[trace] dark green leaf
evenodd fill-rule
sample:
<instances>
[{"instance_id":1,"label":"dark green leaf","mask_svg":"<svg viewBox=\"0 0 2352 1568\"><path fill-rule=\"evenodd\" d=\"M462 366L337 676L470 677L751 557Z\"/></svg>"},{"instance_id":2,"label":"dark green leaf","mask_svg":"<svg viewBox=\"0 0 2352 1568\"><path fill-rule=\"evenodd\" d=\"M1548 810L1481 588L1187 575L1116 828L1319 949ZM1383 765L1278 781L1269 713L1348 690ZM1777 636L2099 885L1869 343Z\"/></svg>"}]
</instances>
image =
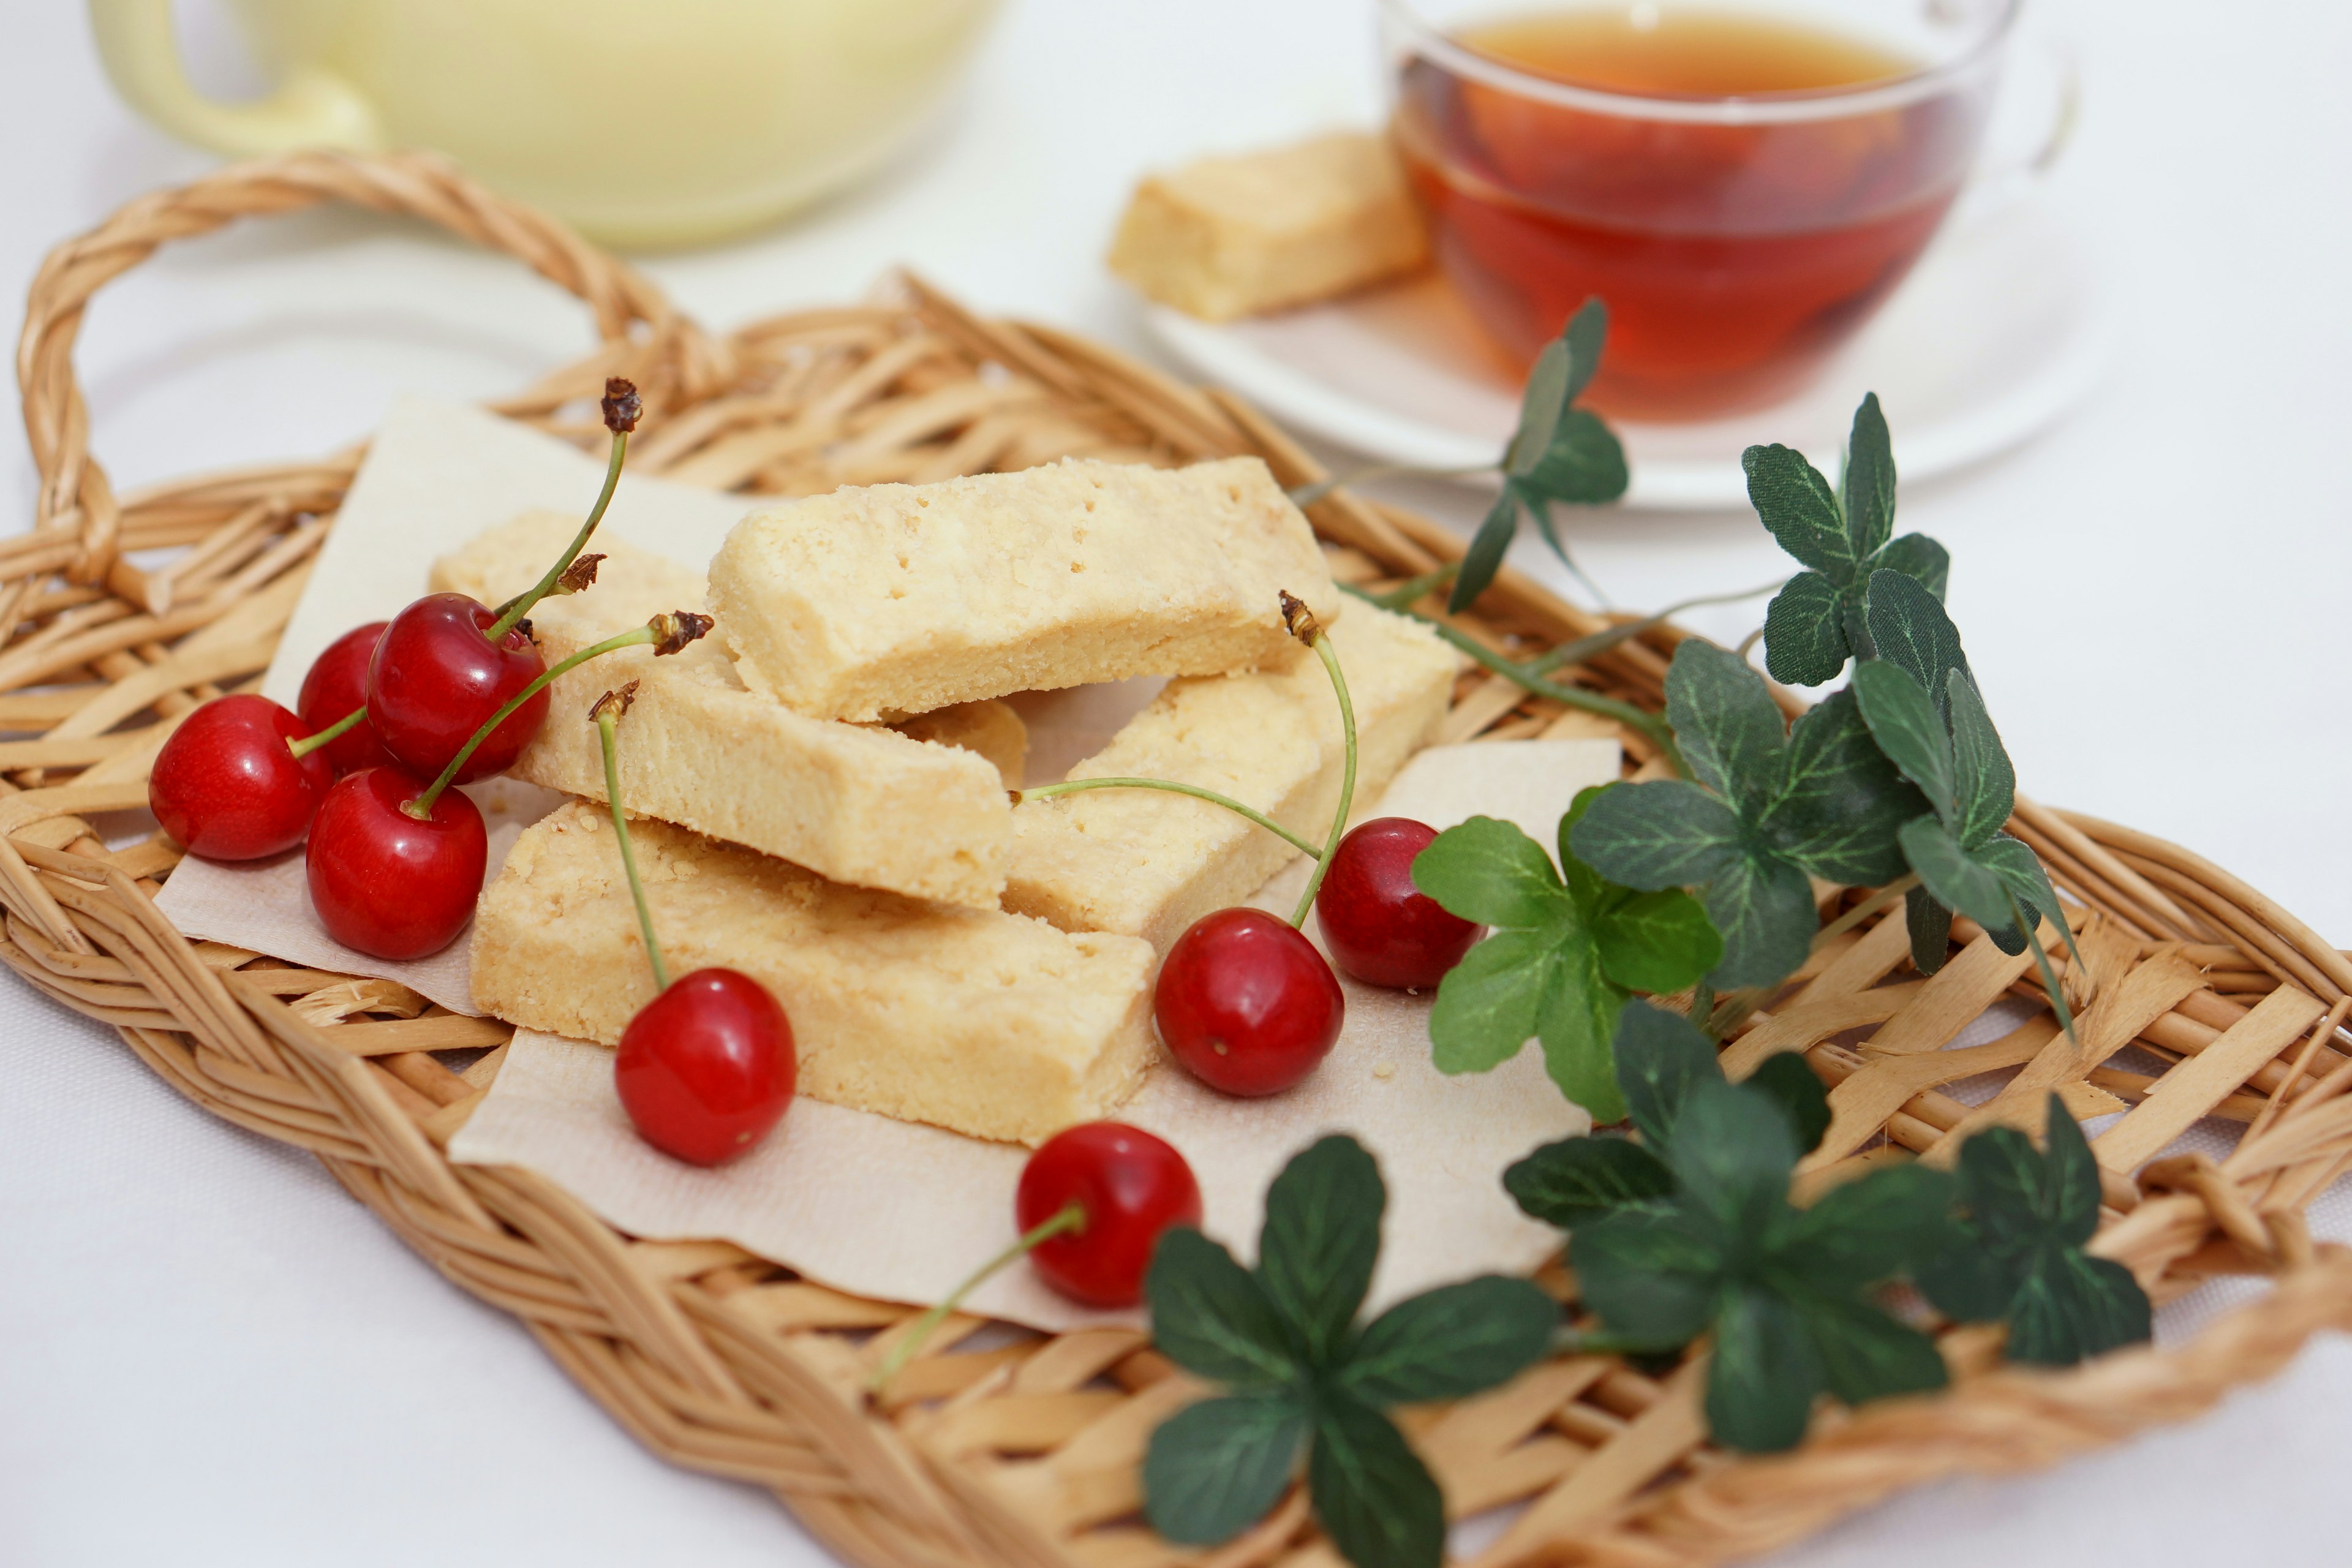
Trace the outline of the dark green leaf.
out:
<instances>
[{"instance_id":1,"label":"dark green leaf","mask_svg":"<svg viewBox=\"0 0 2352 1568\"><path fill-rule=\"evenodd\" d=\"M1146 1279L1156 1345L1173 1361L1204 1378L1244 1390L1273 1389L1294 1383L1300 1373L1290 1334L1261 1283L1220 1245L1188 1226L1167 1231L1157 1246Z\"/></svg>"},{"instance_id":2,"label":"dark green leaf","mask_svg":"<svg viewBox=\"0 0 2352 1568\"><path fill-rule=\"evenodd\" d=\"M1566 384L1565 402L1572 402L1587 387L1597 370L1604 348L1609 321L1606 305L1599 296L1588 297L1567 321L1559 339L1569 351L1570 369Z\"/></svg>"},{"instance_id":3,"label":"dark green leaf","mask_svg":"<svg viewBox=\"0 0 2352 1568\"><path fill-rule=\"evenodd\" d=\"M1906 917L1914 966L1923 975L1933 975L1940 970L1948 954L1949 935L1954 912L1922 887L1915 886L1906 893Z\"/></svg>"},{"instance_id":4,"label":"dark green leaf","mask_svg":"<svg viewBox=\"0 0 2352 1568\"><path fill-rule=\"evenodd\" d=\"M1774 679L1793 685L1816 686L1835 679L1852 652L1843 626L1843 607L1838 587L1820 573L1808 571L1790 578L1768 605L1764 629L1767 669Z\"/></svg>"},{"instance_id":5,"label":"dark green leaf","mask_svg":"<svg viewBox=\"0 0 2352 1568\"><path fill-rule=\"evenodd\" d=\"M1576 1231L1570 1250L1582 1300L1614 1336L1663 1350L1679 1347L1706 1329L1718 1292L1723 1262L1717 1236L1700 1234L1680 1205L1656 1203L1628 1205Z\"/></svg>"},{"instance_id":6,"label":"dark green leaf","mask_svg":"<svg viewBox=\"0 0 2352 1568\"><path fill-rule=\"evenodd\" d=\"M1972 851L1975 861L1993 875L2026 911L2028 918L2057 918L2060 912L2056 895L2039 859L2026 845L2004 833L1998 833Z\"/></svg>"},{"instance_id":7,"label":"dark green leaf","mask_svg":"<svg viewBox=\"0 0 2352 1568\"><path fill-rule=\"evenodd\" d=\"M1505 1188L1526 1214L1561 1228L1574 1230L1631 1204L1672 1196L1673 1174L1648 1149L1621 1138L1587 1136L1563 1140L1540 1147L1508 1168L1503 1177Z\"/></svg>"},{"instance_id":8,"label":"dark green leaf","mask_svg":"<svg viewBox=\"0 0 2352 1568\"><path fill-rule=\"evenodd\" d=\"M1706 884L1741 857L1739 820L1730 807L1698 786L1681 780L1661 780L1613 787L1598 798L1569 835L1576 857L1613 882L1645 890Z\"/></svg>"},{"instance_id":9,"label":"dark green leaf","mask_svg":"<svg viewBox=\"0 0 2352 1568\"><path fill-rule=\"evenodd\" d=\"M1661 1152L1675 1175L1683 1204L1711 1217L1724 1237L1757 1238L1777 1235L1790 1215L1785 1194L1799 1154L1794 1133L1769 1097L1749 1086L1730 1084L1717 1078L1693 1083L1674 1121L1672 1141Z\"/></svg>"},{"instance_id":10,"label":"dark green leaf","mask_svg":"<svg viewBox=\"0 0 2352 1568\"><path fill-rule=\"evenodd\" d=\"M1311 1423L1310 1406L1302 1391L1213 1398L1186 1407L1153 1430L1142 1473L1146 1517L1161 1536L1181 1545L1223 1544L1265 1516L1291 1483Z\"/></svg>"},{"instance_id":11,"label":"dark green leaf","mask_svg":"<svg viewBox=\"0 0 2352 1568\"><path fill-rule=\"evenodd\" d=\"M1896 833L1925 804L1874 741L1853 692L1840 690L1800 716L1789 735L1784 788L1758 823L1778 852L1802 870L1836 883L1871 885L1899 876L1904 861Z\"/></svg>"},{"instance_id":12,"label":"dark green leaf","mask_svg":"<svg viewBox=\"0 0 2352 1568\"><path fill-rule=\"evenodd\" d=\"M1442 980L1428 1020L1435 1067L1446 1074L1488 1071L1515 1056L1537 1032L1539 1011L1561 968L1560 945L1554 933L1542 931L1504 931L1478 943Z\"/></svg>"},{"instance_id":13,"label":"dark green leaf","mask_svg":"<svg viewBox=\"0 0 2352 1568\"><path fill-rule=\"evenodd\" d=\"M1778 858L1750 855L1732 859L1708 882L1704 900L1709 918L1724 940L1725 956L1710 978L1718 988L1774 985L1794 972L1809 955L1811 937L1820 927L1810 884L1803 871Z\"/></svg>"},{"instance_id":14,"label":"dark green leaf","mask_svg":"<svg viewBox=\"0 0 2352 1568\"><path fill-rule=\"evenodd\" d=\"M1545 345L1532 366L1523 390L1518 425L1506 451L1503 468L1514 479L1531 470L1548 448L1553 433L1574 395L1570 384L1576 367L1573 353L1565 334Z\"/></svg>"},{"instance_id":15,"label":"dark green leaf","mask_svg":"<svg viewBox=\"0 0 2352 1568\"><path fill-rule=\"evenodd\" d=\"M1895 538L1880 552L1874 563L1874 568L1892 570L1915 578L1939 601L1946 597L1949 568L1949 555L1939 542L1923 534L1914 533Z\"/></svg>"},{"instance_id":16,"label":"dark green leaf","mask_svg":"<svg viewBox=\"0 0 2352 1568\"><path fill-rule=\"evenodd\" d=\"M1618 787L1617 784L1585 787L1580 790L1558 824L1556 837L1559 863L1566 888L1589 925L1602 911L1612 897L1612 886L1576 854L1570 837L1575 827L1602 794Z\"/></svg>"},{"instance_id":17,"label":"dark green leaf","mask_svg":"<svg viewBox=\"0 0 2352 1568\"><path fill-rule=\"evenodd\" d=\"M1911 675L1942 709L1948 673L1969 668L1958 630L1936 595L1916 579L1899 572L1883 569L1873 571L1869 577L1865 617L1874 657L1890 662Z\"/></svg>"},{"instance_id":18,"label":"dark green leaf","mask_svg":"<svg viewBox=\"0 0 2352 1568\"><path fill-rule=\"evenodd\" d=\"M1853 551L1859 558L1874 554L1889 542L1896 501L1896 477L1888 428L1875 394L1870 392L1857 408L1853 421L1839 498Z\"/></svg>"},{"instance_id":19,"label":"dark green leaf","mask_svg":"<svg viewBox=\"0 0 2352 1568\"><path fill-rule=\"evenodd\" d=\"M1948 1227L1943 1246L1934 1256L1914 1266L1913 1280L1936 1309L1957 1321L1996 1321L2005 1318L2021 1279L2019 1258L1994 1252L1977 1231L1964 1225Z\"/></svg>"},{"instance_id":20,"label":"dark green leaf","mask_svg":"<svg viewBox=\"0 0 2352 1568\"><path fill-rule=\"evenodd\" d=\"M1904 826L1899 837L1907 859L1927 891L1942 903L1990 928L2006 928L2011 922L2008 889L2000 878L1969 854L1937 818L1924 816Z\"/></svg>"},{"instance_id":21,"label":"dark green leaf","mask_svg":"<svg viewBox=\"0 0 2352 1568\"><path fill-rule=\"evenodd\" d=\"M1763 523L1788 553L1842 587L1853 580L1861 563L1830 485L1801 453L1778 444L1748 447L1742 456L1749 499Z\"/></svg>"},{"instance_id":22,"label":"dark green leaf","mask_svg":"<svg viewBox=\"0 0 2352 1568\"><path fill-rule=\"evenodd\" d=\"M1631 990L1669 994L1692 986L1720 962L1724 944L1698 902L1679 889L1671 889L1637 894L1609 905L1591 923L1600 968L1610 980Z\"/></svg>"},{"instance_id":23,"label":"dark green leaf","mask_svg":"<svg viewBox=\"0 0 2352 1568\"><path fill-rule=\"evenodd\" d=\"M1785 1254L1811 1287L1841 1295L1892 1278L1919 1260L1935 1256L1944 1241L1944 1226L1958 1184L1947 1173L1913 1163L1874 1172L1836 1187L1799 1215L1788 1232Z\"/></svg>"},{"instance_id":24,"label":"dark green leaf","mask_svg":"<svg viewBox=\"0 0 2352 1568\"><path fill-rule=\"evenodd\" d=\"M1818 1148L1832 1120L1826 1089L1801 1051L1781 1051L1768 1057L1745 1081L1780 1105L1801 1154Z\"/></svg>"},{"instance_id":25,"label":"dark green leaf","mask_svg":"<svg viewBox=\"0 0 2352 1568\"><path fill-rule=\"evenodd\" d=\"M1714 1439L1726 1447L1751 1453L1789 1449L1801 1440L1810 1423L1813 1402L1827 1376L1813 1336L1798 1307L1779 1294L1750 1287L1727 1292L1715 1323L1715 1344L1704 1404Z\"/></svg>"},{"instance_id":26,"label":"dark green leaf","mask_svg":"<svg viewBox=\"0 0 2352 1568\"><path fill-rule=\"evenodd\" d=\"M1543 847L1515 825L1486 816L1475 816L1439 834L1412 862L1413 884L1452 913L1474 922L1507 928L1541 927L1567 914L1561 879Z\"/></svg>"},{"instance_id":27,"label":"dark green leaf","mask_svg":"<svg viewBox=\"0 0 2352 1568\"><path fill-rule=\"evenodd\" d=\"M1932 1339L1866 1301L1822 1294L1804 1299L1805 1319L1831 1392L1851 1404L1942 1388L1948 1383L1948 1371Z\"/></svg>"},{"instance_id":28,"label":"dark green leaf","mask_svg":"<svg viewBox=\"0 0 2352 1568\"><path fill-rule=\"evenodd\" d=\"M1946 721L1929 694L1902 668L1874 658L1857 665L1851 685L1874 739L1888 759L1921 791L1938 816L1948 824L1955 818L1956 784L1952 739Z\"/></svg>"},{"instance_id":29,"label":"dark green leaf","mask_svg":"<svg viewBox=\"0 0 2352 1568\"><path fill-rule=\"evenodd\" d=\"M1555 948L1538 1010L1535 1032L1544 1053L1547 1073L1568 1099L1585 1109L1598 1124L1620 1121L1624 1110L1612 1066L1612 1041L1625 998L1623 991L1603 980L1591 942L1580 929L1574 938Z\"/></svg>"},{"instance_id":30,"label":"dark green leaf","mask_svg":"<svg viewBox=\"0 0 2352 1568\"><path fill-rule=\"evenodd\" d=\"M2095 1234L2101 1194L2096 1163L2080 1130L2054 1092L2048 1100L2047 1152L2037 1152L2024 1133L2006 1127L1988 1129L1964 1144L1958 1163L1963 1195L1974 1228L1997 1247L2012 1248L2029 1246L2081 1247Z\"/></svg>"},{"instance_id":31,"label":"dark green leaf","mask_svg":"<svg viewBox=\"0 0 2352 1568\"><path fill-rule=\"evenodd\" d=\"M1788 745L1786 723L1764 680L1738 655L1693 637L1677 647L1665 681L1666 715L1685 760L1697 782L1727 801L1744 816L1761 809L1780 794L1784 777L1783 756Z\"/></svg>"},{"instance_id":32,"label":"dark green leaf","mask_svg":"<svg viewBox=\"0 0 2352 1568\"><path fill-rule=\"evenodd\" d=\"M1503 1384L1544 1356L1562 1316L1558 1303L1526 1279L1490 1275L1432 1289L1399 1302L1364 1329L1335 1378L1338 1386L1376 1408L1433 1400L1463 1398Z\"/></svg>"},{"instance_id":33,"label":"dark green leaf","mask_svg":"<svg viewBox=\"0 0 2352 1568\"><path fill-rule=\"evenodd\" d=\"M1269 1299L1293 1331L1311 1366L1327 1365L1342 1347L1370 1285L1380 1247L1386 1190L1373 1157L1349 1135L1331 1133L1292 1158L1268 1189L1256 1273Z\"/></svg>"},{"instance_id":34,"label":"dark green leaf","mask_svg":"<svg viewBox=\"0 0 2352 1568\"><path fill-rule=\"evenodd\" d=\"M1447 600L1448 613L1465 612L1493 581L1515 536L1520 497L1507 479L1462 559Z\"/></svg>"},{"instance_id":35,"label":"dark green leaf","mask_svg":"<svg viewBox=\"0 0 2352 1568\"><path fill-rule=\"evenodd\" d=\"M1592 505L1615 500L1626 491L1629 477L1627 463L1619 439L1597 416L1582 409L1570 409L1562 416L1545 451L1532 468L1516 478L1523 494L1536 501L1531 508L1550 538L1550 522L1541 504L1549 501Z\"/></svg>"},{"instance_id":36,"label":"dark green leaf","mask_svg":"<svg viewBox=\"0 0 2352 1568\"><path fill-rule=\"evenodd\" d=\"M1614 1044L1617 1076L1633 1123L1662 1156L1672 1145L1677 1123L1695 1089L1701 1084L1724 1082L1714 1043L1686 1018L1641 1002L1627 1003L1617 1020Z\"/></svg>"},{"instance_id":37,"label":"dark green leaf","mask_svg":"<svg viewBox=\"0 0 2352 1568\"><path fill-rule=\"evenodd\" d=\"M1948 675L1946 708L1950 721L1950 746L1954 765L1955 811L1946 816L1957 839L1971 851L1981 846L2005 825L2014 805L2014 770L1977 689L1966 675L1955 670Z\"/></svg>"},{"instance_id":38,"label":"dark green leaf","mask_svg":"<svg viewBox=\"0 0 2352 1568\"><path fill-rule=\"evenodd\" d=\"M1317 1518L1342 1557L1357 1568L1441 1568L1445 1530L1442 1493L1433 1479L1389 1418L1343 1394L1331 1392L1318 1401L1308 1473L1310 1496Z\"/></svg>"},{"instance_id":39,"label":"dark green leaf","mask_svg":"<svg viewBox=\"0 0 2352 1568\"><path fill-rule=\"evenodd\" d=\"M2007 1350L2012 1360L2038 1364L2063 1365L2152 1337L2152 1317L2148 1300L2127 1269L2112 1260L2090 1258L2078 1250L2048 1248L2037 1253L2008 1315L2011 1326Z\"/></svg>"}]
</instances>

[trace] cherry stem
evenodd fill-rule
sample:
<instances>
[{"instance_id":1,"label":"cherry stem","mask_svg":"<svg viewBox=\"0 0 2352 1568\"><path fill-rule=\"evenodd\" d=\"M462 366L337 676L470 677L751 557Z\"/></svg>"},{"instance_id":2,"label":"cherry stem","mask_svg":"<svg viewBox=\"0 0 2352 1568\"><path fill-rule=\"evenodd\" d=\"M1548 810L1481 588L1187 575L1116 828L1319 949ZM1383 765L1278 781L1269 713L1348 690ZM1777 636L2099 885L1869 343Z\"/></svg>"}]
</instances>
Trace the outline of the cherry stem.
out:
<instances>
[{"instance_id":1,"label":"cherry stem","mask_svg":"<svg viewBox=\"0 0 2352 1568\"><path fill-rule=\"evenodd\" d=\"M1271 832L1310 858L1320 858L1323 851L1309 841L1260 812L1231 797L1204 788L1174 781L1123 776L1070 780L1052 784L1011 792L1015 805L1033 800L1107 788L1131 788L1150 789L1186 795L1217 805Z\"/></svg>"},{"instance_id":2,"label":"cherry stem","mask_svg":"<svg viewBox=\"0 0 2352 1568\"><path fill-rule=\"evenodd\" d=\"M657 992L666 990L668 983L665 960L656 937L648 902L636 863L622 796L617 761L616 717L607 703L600 702L593 711L599 731L610 812L615 835Z\"/></svg>"},{"instance_id":3,"label":"cherry stem","mask_svg":"<svg viewBox=\"0 0 2352 1568\"><path fill-rule=\"evenodd\" d=\"M500 606L496 622L484 635L494 646L556 586L559 578L583 549L600 523L613 498L623 468L629 434L625 430L614 432L608 468L601 492L585 521L566 550L532 588Z\"/></svg>"},{"instance_id":4,"label":"cherry stem","mask_svg":"<svg viewBox=\"0 0 2352 1568\"><path fill-rule=\"evenodd\" d=\"M403 812L418 820L426 820L441 794L449 786L470 756L504 721L558 678L588 660L618 649L655 643L661 634L650 624L616 636L582 650L544 671L496 711L468 740L446 766L442 773L420 796L401 805Z\"/></svg>"},{"instance_id":5,"label":"cherry stem","mask_svg":"<svg viewBox=\"0 0 2352 1568\"><path fill-rule=\"evenodd\" d=\"M1048 1218L1034 1226L967 1278L949 1296L917 1318L868 1381L869 1391L878 1394L917 1353L940 1325L958 1310L971 1290L1053 1237L1084 1231L1087 1215L1082 1205L1074 1199Z\"/></svg>"},{"instance_id":6,"label":"cherry stem","mask_svg":"<svg viewBox=\"0 0 2352 1568\"><path fill-rule=\"evenodd\" d=\"M296 758L299 759L329 744L367 719L367 709L363 704L330 727L300 740L289 742L289 750Z\"/></svg>"},{"instance_id":7,"label":"cherry stem","mask_svg":"<svg viewBox=\"0 0 2352 1568\"><path fill-rule=\"evenodd\" d=\"M1358 733L1350 695L1338 658L1330 647L1328 634L1318 628L1310 632L1310 646L1321 660L1330 679L1339 709L1344 738L1344 767L1341 789L1324 850L1318 858L1290 923L1302 929L1345 830L1352 804L1358 764Z\"/></svg>"}]
</instances>

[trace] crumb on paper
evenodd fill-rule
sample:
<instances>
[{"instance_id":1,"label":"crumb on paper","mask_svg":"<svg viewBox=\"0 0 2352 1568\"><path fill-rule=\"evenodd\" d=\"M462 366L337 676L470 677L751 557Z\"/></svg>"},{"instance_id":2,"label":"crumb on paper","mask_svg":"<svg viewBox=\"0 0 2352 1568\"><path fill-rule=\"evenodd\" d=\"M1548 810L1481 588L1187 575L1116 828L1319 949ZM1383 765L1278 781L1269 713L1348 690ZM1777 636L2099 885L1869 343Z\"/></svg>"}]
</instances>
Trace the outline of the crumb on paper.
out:
<instances>
[{"instance_id":1,"label":"crumb on paper","mask_svg":"<svg viewBox=\"0 0 2352 1568\"><path fill-rule=\"evenodd\" d=\"M1395 1067L1391 1062L1383 1061L1375 1065L1372 1070L1375 1078L1384 1081L1391 1079L1395 1073Z\"/></svg>"}]
</instances>

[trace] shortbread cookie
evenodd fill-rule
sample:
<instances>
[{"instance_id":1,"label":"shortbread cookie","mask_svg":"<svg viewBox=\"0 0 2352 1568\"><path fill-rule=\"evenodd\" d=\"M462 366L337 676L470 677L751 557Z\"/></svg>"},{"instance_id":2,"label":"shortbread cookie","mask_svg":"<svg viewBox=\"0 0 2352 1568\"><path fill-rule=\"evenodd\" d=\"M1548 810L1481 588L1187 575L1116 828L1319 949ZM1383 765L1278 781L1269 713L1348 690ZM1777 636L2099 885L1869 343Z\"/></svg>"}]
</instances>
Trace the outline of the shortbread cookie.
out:
<instances>
[{"instance_id":1,"label":"shortbread cookie","mask_svg":"<svg viewBox=\"0 0 2352 1568\"><path fill-rule=\"evenodd\" d=\"M1162 952L1199 916L1245 899L1297 853L1282 840L1219 805L1160 790L1107 789L1024 802L1013 811L1013 856L1003 905L1071 931L1110 931L1144 937ZM1285 671L1174 680L1101 752L1072 770L1073 778L1129 776L1168 779L1217 790L1319 843L1336 806L1345 761L1341 725L1327 671L1312 655ZM1429 735L1446 706L1461 657L1426 628L1403 617L1359 603L1328 632L1349 683L1359 728L1358 800L1372 798Z\"/></svg>"},{"instance_id":2,"label":"shortbread cookie","mask_svg":"<svg viewBox=\"0 0 2352 1568\"><path fill-rule=\"evenodd\" d=\"M1384 136L1345 132L1255 155L1207 159L1142 182L1120 222L1108 259L1110 268L1150 298L1205 320L1222 321L1331 298L1423 267L1429 257L1425 226L1393 150Z\"/></svg>"},{"instance_id":3,"label":"shortbread cookie","mask_svg":"<svg viewBox=\"0 0 2352 1568\"><path fill-rule=\"evenodd\" d=\"M798 1055L798 1090L815 1099L993 1140L1037 1143L1066 1127L1108 1115L1138 1087L1156 1051L1148 1017L1154 956L1147 942L1111 934L1068 934L1024 916L955 908L835 884L782 861L651 820L633 820L631 836L658 939L673 975L716 965L736 969L767 985L789 1016ZM475 1001L491 1015L530 1027L612 1045L655 991L612 826L604 808L573 801L525 831L480 901L470 949Z\"/></svg>"},{"instance_id":4,"label":"shortbread cookie","mask_svg":"<svg viewBox=\"0 0 2352 1568\"><path fill-rule=\"evenodd\" d=\"M1250 457L1176 470L1080 460L928 484L848 488L755 511L734 528L710 565L710 605L730 641L745 684L811 716L861 721L1027 690L1045 690L1141 676L1217 673L1290 663L1298 649L1285 632L1278 596L1287 590L1328 621L1339 603L1310 527L1260 460Z\"/></svg>"},{"instance_id":5,"label":"shortbread cookie","mask_svg":"<svg viewBox=\"0 0 2352 1568\"><path fill-rule=\"evenodd\" d=\"M599 736L585 716L597 696L634 679L640 683L622 725L619 755L625 799L632 809L792 860L839 881L984 909L995 909L1004 875L1011 822L1004 790L1017 782L1024 736L1017 714L997 702L908 721L921 735L810 719L742 688L726 651L723 627L675 656L656 658L648 648L629 648L593 660L554 682L547 722L510 771L524 780L602 801L606 794ZM593 588L534 605L533 634L550 664L664 611L695 607L705 596L700 574L621 542L597 540L605 555ZM576 519L533 512L493 531L434 565L433 583L495 604L530 585L577 529Z\"/></svg>"}]
</instances>

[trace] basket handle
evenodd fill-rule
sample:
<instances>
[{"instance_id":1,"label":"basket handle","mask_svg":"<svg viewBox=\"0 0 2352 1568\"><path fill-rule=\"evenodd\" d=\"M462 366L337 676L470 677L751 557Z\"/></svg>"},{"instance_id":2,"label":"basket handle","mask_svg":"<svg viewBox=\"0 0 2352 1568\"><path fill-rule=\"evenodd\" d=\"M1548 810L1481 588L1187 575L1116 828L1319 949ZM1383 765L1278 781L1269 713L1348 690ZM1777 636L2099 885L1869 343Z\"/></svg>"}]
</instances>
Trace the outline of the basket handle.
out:
<instances>
[{"instance_id":1,"label":"basket handle","mask_svg":"<svg viewBox=\"0 0 2352 1568\"><path fill-rule=\"evenodd\" d=\"M88 584L103 581L117 559L120 508L103 470L89 452L88 412L70 358L88 304L100 289L171 241L206 234L244 217L278 215L333 201L423 218L480 245L513 256L589 304L608 353L524 395L519 411L543 412L593 389L578 373L626 374L638 383L649 416L698 398L732 380L731 351L672 306L649 280L550 216L482 187L441 156L417 151L370 156L307 151L227 166L188 184L140 197L83 236L59 245L46 258L30 289L16 367L26 436L40 475L35 528L78 534L79 549L65 570L69 581Z\"/></svg>"}]
</instances>

